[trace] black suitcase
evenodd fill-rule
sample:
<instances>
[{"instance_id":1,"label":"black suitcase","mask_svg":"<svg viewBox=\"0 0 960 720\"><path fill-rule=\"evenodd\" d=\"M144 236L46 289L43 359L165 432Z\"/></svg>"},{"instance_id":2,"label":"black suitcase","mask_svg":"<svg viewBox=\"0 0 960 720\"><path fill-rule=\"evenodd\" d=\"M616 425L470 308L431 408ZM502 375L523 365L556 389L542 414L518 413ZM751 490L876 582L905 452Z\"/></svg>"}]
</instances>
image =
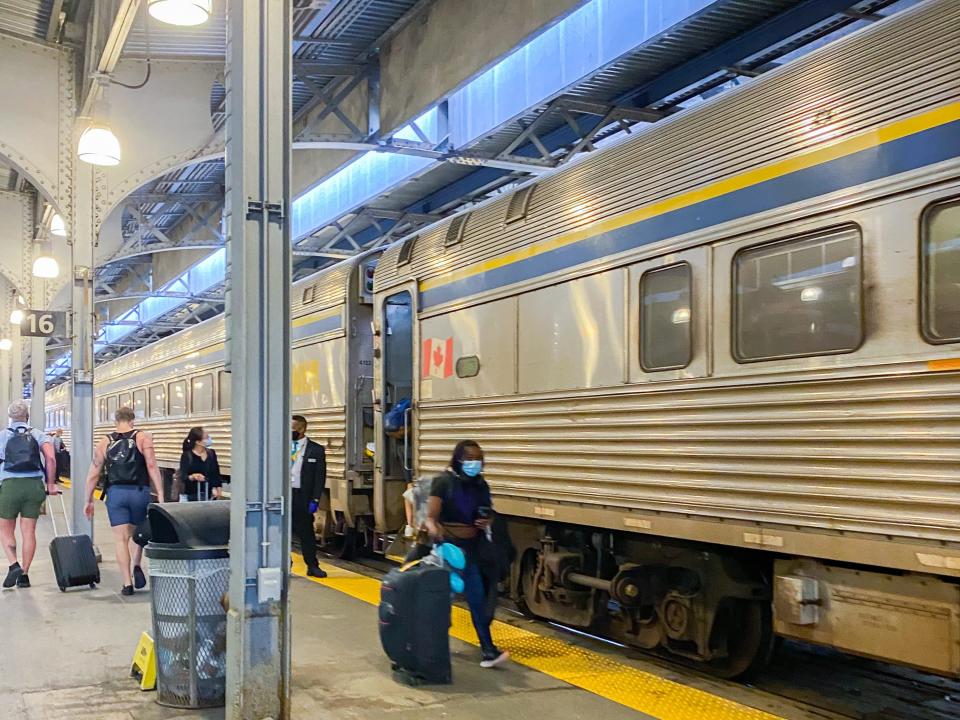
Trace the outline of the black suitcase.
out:
<instances>
[{"instance_id":1,"label":"black suitcase","mask_svg":"<svg viewBox=\"0 0 960 720\"><path fill-rule=\"evenodd\" d=\"M449 571L436 565L419 563L391 570L382 581L379 614L380 639L384 650L392 662L393 669L399 678L411 686L425 683L448 684L452 682L452 673L448 634L451 623L451 595Z\"/></svg>"},{"instance_id":2,"label":"black suitcase","mask_svg":"<svg viewBox=\"0 0 960 720\"><path fill-rule=\"evenodd\" d=\"M66 525L67 535L59 537L52 507L48 509L55 536L50 545L50 551L57 584L62 593L69 588L87 585L92 589L101 582L100 572L91 538L86 535L71 535L69 520L62 494L58 494Z\"/></svg>"}]
</instances>

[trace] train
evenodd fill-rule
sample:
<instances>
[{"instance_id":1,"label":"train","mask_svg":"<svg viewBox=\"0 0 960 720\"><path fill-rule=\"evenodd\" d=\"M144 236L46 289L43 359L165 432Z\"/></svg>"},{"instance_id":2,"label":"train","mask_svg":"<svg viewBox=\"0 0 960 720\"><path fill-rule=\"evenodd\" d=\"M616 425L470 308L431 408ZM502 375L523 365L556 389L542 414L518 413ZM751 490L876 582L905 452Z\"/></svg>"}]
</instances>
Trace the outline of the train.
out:
<instances>
[{"instance_id":1,"label":"train","mask_svg":"<svg viewBox=\"0 0 960 720\"><path fill-rule=\"evenodd\" d=\"M443 471L455 442L468 437L483 445L496 510L506 517L517 553L507 590L527 613L693 662L722 678L740 676L763 665L778 638L792 638L951 676L960 676L960 28L960 2L931 0L817 50L465 212L298 282L293 291L292 408L308 418L311 436L327 447L329 499L317 533L348 548L390 553L407 521L403 493L411 481ZM209 427L227 474L230 466L230 375L223 370L224 320L219 317L96 368L97 433L106 432L113 409L130 403L155 436L162 465L173 469L188 426ZM403 433L386 433L383 418L397 403L408 402Z\"/></svg>"}]
</instances>

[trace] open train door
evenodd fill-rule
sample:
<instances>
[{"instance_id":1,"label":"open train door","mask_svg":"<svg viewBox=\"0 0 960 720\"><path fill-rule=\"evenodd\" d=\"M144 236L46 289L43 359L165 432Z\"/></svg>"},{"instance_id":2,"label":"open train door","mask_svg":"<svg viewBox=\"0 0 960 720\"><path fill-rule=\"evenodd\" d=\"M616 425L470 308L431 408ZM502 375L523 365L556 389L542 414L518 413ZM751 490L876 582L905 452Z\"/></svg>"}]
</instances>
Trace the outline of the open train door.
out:
<instances>
[{"instance_id":1,"label":"open train door","mask_svg":"<svg viewBox=\"0 0 960 720\"><path fill-rule=\"evenodd\" d=\"M378 296L376 301L374 331L374 376L375 380L374 403L376 440L374 466L374 511L377 536L374 548L384 551L390 535L402 530L406 522L403 494L414 475L417 454L416 441L417 363L417 287L415 281Z\"/></svg>"}]
</instances>

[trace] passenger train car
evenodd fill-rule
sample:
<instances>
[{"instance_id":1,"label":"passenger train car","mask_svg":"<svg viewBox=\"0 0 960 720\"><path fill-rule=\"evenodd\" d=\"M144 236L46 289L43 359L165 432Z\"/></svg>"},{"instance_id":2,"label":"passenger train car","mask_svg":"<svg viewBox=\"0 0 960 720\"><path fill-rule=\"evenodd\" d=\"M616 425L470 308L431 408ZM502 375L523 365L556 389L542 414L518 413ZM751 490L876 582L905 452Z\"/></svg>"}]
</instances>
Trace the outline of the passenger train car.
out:
<instances>
[{"instance_id":1,"label":"passenger train car","mask_svg":"<svg viewBox=\"0 0 960 720\"><path fill-rule=\"evenodd\" d=\"M325 446L330 507L342 528L355 529L357 516L372 519L372 460L365 448L373 440L372 393L372 276L379 250L340 263L294 285L292 296L292 410L308 419L311 437ZM168 491L182 452L182 444L192 426L203 426L211 435L223 473L229 477L231 469L231 374L225 370L225 318L218 317L97 367L95 391L95 436L101 437L112 431L114 414L118 406L132 406L137 416L137 427L153 433L158 457ZM68 384L47 391L48 424L65 413L69 403Z\"/></svg>"},{"instance_id":2,"label":"passenger train car","mask_svg":"<svg viewBox=\"0 0 960 720\"><path fill-rule=\"evenodd\" d=\"M518 551L509 590L529 613L700 662L717 674L734 677L763 663L777 634L944 673L960 673L960 3L935 0L845 38L501 197L393 244L376 261L373 296L353 285L369 278L371 257L343 263L295 287L292 405L311 419L311 434L329 447L331 503L342 527L366 529L378 549L405 524L402 493L410 479L442 470L456 441L470 436L486 451L486 475ZM189 425L205 424L224 440L229 416L228 376L221 375L223 324L217 319L97 368L100 433L113 406L130 401L157 432L165 462L173 463ZM384 416L403 399L413 400L401 434L384 432ZM371 437L376 449L372 465L361 453ZM372 322L372 337L350 344Z\"/></svg>"},{"instance_id":3,"label":"passenger train car","mask_svg":"<svg viewBox=\"0 0 960 720\"><path fill-rule=\"evenodd\" d=\"M960 2L930 2L825 47L493 202L392 245L381 257L375 279L378 406L386 410L413 387L413 465L420 474L442 470L456 441L469 436L483 445L497 510L508 515L518 551L512 590L534 615L601 631L629 645L664 649L733 676L765 658L772 632L945 673L960 673L960 66ZM398 468L377 463L375 506L378 528L401 524Z\"/></svg>"}]
</instances>

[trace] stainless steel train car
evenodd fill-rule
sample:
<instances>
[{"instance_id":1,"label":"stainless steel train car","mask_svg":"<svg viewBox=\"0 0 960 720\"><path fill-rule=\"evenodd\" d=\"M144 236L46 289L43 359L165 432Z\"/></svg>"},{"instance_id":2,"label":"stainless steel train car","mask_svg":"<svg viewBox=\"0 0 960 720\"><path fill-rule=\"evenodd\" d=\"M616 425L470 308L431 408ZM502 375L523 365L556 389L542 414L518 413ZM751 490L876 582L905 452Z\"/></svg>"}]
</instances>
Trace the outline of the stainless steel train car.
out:
<instances>
[{"instance_id":1,"label":"stainless steel train car","mask_svg":"<svg viewBox=\"0 0 960 720\"><path fill-rule=\"evenodd\" d=\"M960 674L960 40L960 2L933 1L845 38L503 197L391 246L380 259L375 279L375 367L378 428L384 413L404 397L414 398L407 424L412 466L420 475L442 470L456 441L472 437L484 446L497 509L508 516L520 555L512 579L513 594L534 615L603 632L635 647L658 648L703 663L718 674L737 675L765 659L775 633L948 674ZM374 504L377 527L386 533L402 525L403 455L378 452Z\"/></svg>"},{"instance_id":2,"label":"stainless steel train car","mask_svg":"<svg viewBox=\"0 0 960 720\"><path fill-rule=\"evenodd\" d=\"M326 446L330 517L337 522L340 533L352 538L356 530L372 523L372 460L364 449L373 439L372 390L372 277L379 250L349 259L294 285L292 296L292 410L306 417L311 438ZM138 417L137 426L152 433L168 488L179 462L183 441L191 427L201 425L211 433L223 472L229 476L231 463L231 374L225 370L225 318L217 317L97 367L95 387L95 434L99 437L113 430L112 418L118 406L132 406ZM60 418L69 405L69 385L65 384L46 392L46 405L49 418ZM320 528L322 532L333 533L334 527Z\"/></svg>"}]
</instances>

